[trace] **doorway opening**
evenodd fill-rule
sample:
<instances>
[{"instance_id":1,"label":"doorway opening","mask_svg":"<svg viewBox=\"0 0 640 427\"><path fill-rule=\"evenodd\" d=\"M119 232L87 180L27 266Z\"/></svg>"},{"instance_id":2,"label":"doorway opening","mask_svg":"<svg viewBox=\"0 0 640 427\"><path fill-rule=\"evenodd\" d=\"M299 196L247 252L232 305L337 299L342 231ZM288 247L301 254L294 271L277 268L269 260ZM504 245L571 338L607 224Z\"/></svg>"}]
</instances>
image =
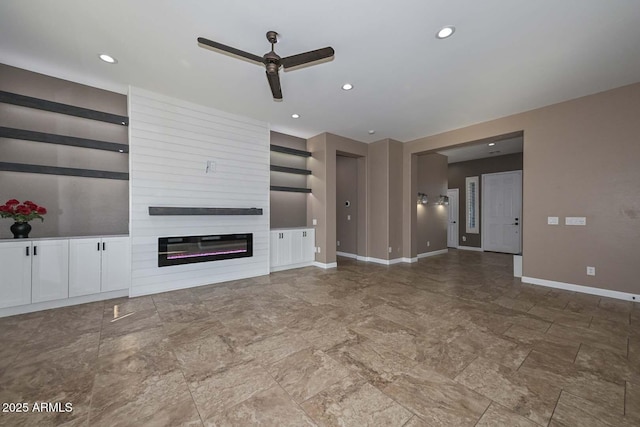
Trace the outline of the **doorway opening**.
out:
<instances>
[{"instance_id":1,"label":"doorway opening","mask_svg":"<svg viewBox=\"0 0 640 427\"><path fill-rule=\"evenodd\" d=\"M336 155L336 249L337 261L339 264L341 258L357 259L358 255L358 231L359 219L358 176L358 158L341 155Z\"/></svg>"}]
</instances>

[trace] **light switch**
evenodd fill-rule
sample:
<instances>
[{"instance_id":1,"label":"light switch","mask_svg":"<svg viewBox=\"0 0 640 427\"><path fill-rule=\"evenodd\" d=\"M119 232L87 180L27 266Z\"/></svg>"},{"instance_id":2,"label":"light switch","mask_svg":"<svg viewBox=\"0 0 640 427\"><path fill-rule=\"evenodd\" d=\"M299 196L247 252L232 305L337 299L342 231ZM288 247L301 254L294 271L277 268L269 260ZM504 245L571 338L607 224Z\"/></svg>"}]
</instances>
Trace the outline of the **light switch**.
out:
<instances>
[{"instance_id":1,"label":"light switch","mask_svg":"<svg viewBox=\"0 0 640 427\"><path fill-rule=\"evenodd\" d=\"M351 219L351 215L347 215L347 220L350 221Z\"/></svg>"},{"instance_id":2,"label":"light switch","mask_svg":"<svg viewBox=\"0 0 640 427\"><path fill-rule=\"evenodd\" d=\"M549 216L547 222L548 225L558 225L559 223L559 217L557 217Z\"/></svg>"},{"instance_id":3,"label":"light switch","mask_svg":"<svg viewBox=\"0 0 640 427\"><path fill-rule=\"evenodd\" d=\"M565 225L569 225L584 226L586 225L586 217L566 217L565 220Z\"/></svg>"},{"instance_id":4,"label":"light switch","mask_svg":"<svg viewBox=\"0 0 640 427\"><path fill-rule=\"evenodd\" d=\"M312 225L315 225L313 226L317 225L317 219L312 219Z\"/></svg>"}]
</instances>

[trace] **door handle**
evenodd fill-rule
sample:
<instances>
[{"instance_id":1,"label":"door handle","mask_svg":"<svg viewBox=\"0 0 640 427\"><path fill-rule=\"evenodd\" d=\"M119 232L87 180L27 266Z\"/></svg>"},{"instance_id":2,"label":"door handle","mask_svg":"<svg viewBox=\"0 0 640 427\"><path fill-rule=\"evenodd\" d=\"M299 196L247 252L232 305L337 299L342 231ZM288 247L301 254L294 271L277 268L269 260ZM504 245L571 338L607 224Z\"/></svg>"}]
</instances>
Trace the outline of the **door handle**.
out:
<instances>
[{"instance_id":1,"label":"door handle","mask_svg":"<svg viewBox=\"0 0 640 427\"><path fill-rule=\"evenodd\" d=\"M29 256L30 254L29 248L27 245L26 250L26 256Z\"/></svg>"},{"instance_id":2,"label":"door handle","mask_svg":"<svg viewBox=\"0 0 640 427\"><path fill-rule=\"evenodd\" d=\"M519 225L519 223L515 222L517 223L510 224L513 225Z\"/></svg>"},{"instance_id":3,"label":"door handle","mask_svg":"<svg viewBox=\"0 0 640 427\"><path fill-rule=\"evenodd\" d=\"M37 254L37 246L34 246L33 249L33 255L36 256Z\"/></svg>"},{"instance_id":4,"label":"door handle","mask_svg":"<svg viewBox=\"0 0 640 427\"><path fill-rule=\"evenodd\" d=\"M104 241L102 244L102 250L105 251L106 249L106 244Z\"/></svg>"},{"instance_id":5,"label":"door handle","mask_svg":"<svg viewBox=\"0 0 640 427\"><path fill-rule=\"evenodd\" d=\"M100 244L98 241L97 246L97 250L100 251Z\"/></svg>"},{"instance_id":6,"label":"door handle","mask_svg":"<svg viewBox=\"0 0 640 427\"><path fill-rule=\"evenodd\" d=\"M453 224L456 224L456 221L452 221Z\"/></svg>"}]
</instances>

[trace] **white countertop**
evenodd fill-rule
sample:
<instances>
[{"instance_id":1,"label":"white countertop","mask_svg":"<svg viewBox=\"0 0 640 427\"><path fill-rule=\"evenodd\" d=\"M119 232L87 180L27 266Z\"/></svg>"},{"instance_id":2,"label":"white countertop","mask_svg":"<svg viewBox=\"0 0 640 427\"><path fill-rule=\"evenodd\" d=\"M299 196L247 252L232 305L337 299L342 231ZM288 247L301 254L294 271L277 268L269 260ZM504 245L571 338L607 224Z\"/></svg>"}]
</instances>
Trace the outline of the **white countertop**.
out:
<instances>
[{"instance_id":1,"label":"white countertop","mask_svg":"<svg viewBox=\"0 0 640 427\"><path fill-rule=\"evenodd\" d=\"M23 239L19 239L11 238L0 239L0 242L16 242L25 241L23 242L32 241L59 240L84 239L106 238L119 237L129 237L129 235L105 235L83 236L71 236L49 237L33 237Z\"/></svg>"}]
</instances>

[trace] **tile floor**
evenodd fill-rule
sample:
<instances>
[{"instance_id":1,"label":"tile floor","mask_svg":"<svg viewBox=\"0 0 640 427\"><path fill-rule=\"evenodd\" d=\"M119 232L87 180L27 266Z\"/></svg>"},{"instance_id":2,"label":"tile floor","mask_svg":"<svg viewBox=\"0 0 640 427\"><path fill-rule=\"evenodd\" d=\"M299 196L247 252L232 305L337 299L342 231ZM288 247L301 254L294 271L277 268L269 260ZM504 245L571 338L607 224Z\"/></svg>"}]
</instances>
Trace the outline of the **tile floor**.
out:
<instances>
[{"instance_id":1,"label":"tile floor","mask_svg":"<svg viewBox=\"0 0 640 427\"><path fill-rule=\"evenodd\" d=\"M0 413L0 425L169 426L231 425L298 426L610 426L640 425L640 307L634 303L522 284L512 278L511 256L499 254L453 251L445 255L388 267L341 259L337 271L308 268L276 273L269 276L132 299L119 299L0 319L0 402L72 402L73 412L25 413Z\"/></svg>"}]
</instances>

